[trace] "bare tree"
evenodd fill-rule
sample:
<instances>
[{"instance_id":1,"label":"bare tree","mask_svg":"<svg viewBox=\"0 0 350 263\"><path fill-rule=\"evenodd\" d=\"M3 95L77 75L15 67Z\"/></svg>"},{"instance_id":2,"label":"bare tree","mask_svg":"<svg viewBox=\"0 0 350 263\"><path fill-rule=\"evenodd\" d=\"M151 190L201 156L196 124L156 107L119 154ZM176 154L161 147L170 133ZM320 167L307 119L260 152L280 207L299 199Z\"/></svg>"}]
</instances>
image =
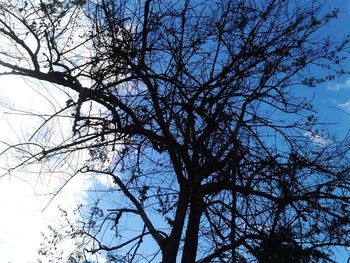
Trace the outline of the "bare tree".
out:
<instances>
[{"instance_id":1,"label":"bare tree","mask_svg":"<svg viewBox=\"0 0 350 263\"><path fill-rule=\"evenodd\" d=\"M128 1L124 0L80 1L7 1L0 4L0 34L5 43L0 52L1 75L19 75L49 82L76 92L56 114L49 116L39 128L49 127L52 120L63 116L72 118L72 133L68 139L55 146L35 141L34 135L27 145L15 145L10 148L22 154L20 165L49 161L55 158L65 159L76 152L88 151L90 158L77 169L77 173L108 174L117 186L106 195L116 197L107 210L105 205L96 205L85 217L86 221L79 228L79 234L84 238L86 250L91 252L106 251L119 262L152 262L161 258L162 262L281 262L281 257L289 258L289 262L307 262L330 259L326 254L335 246L349 247L349 181L348 141L325 138L316 131L318 124L311 102L300 95L303 87L312 87L346 73L341 66L347 54L349 38L335 44L324 34L323 27L337 17L337 10L325 10L323 1L261 0L172 1L162 0ZM275 251L268 250L269 244L279 244Z\"/></svg>"}]
</instances>

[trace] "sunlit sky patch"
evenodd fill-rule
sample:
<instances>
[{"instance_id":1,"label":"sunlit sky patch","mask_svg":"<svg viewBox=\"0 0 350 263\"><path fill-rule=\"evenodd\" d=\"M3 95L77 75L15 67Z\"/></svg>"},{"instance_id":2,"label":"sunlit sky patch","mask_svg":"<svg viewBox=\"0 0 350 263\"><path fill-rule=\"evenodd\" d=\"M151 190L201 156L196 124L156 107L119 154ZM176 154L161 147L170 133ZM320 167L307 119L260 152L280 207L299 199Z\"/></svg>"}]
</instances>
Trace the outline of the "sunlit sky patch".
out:
<instances>
[{"instance_id":1,"label":"sunlit sky patch","mask_svg":"<svg viewBox=\"0 0 350 263\"><path fill-rule=\"evenodd\" d=\"M58 207L71 212L79 204L83 204L88 198L86 190L92 188L95 182L86 176L75 176L54 198L53 194L62 186L62 178L69 176L69 168L63 168L68 169L66 174L60 173L59 176L47 173L39 175L42 168L38 165L33 165L20 170L8 173L7 168L12 166L17 160L12 160L12 154L2 154L0 158L1 162L0 175L0 207L1 211L0 224L0 262L20 263L25 262L36 262L40 245L43 240L40 232L46 232L48 225L58 226L64 222ZM50 114L55 110L55 106L63 105L68 98L54 87L44 86L39 83L29 82L21 78L11 77L1 78L0 107L0 150L4 151L8 143L16 143L31 135L41 123L42 119L27 113ZM38 132L38 137L50 136L51 143L55 143L54 140L59 138L52 136L54 131L44 130ZM60 124L60 130L64 133L69 133L71 126L70 122L62 120ZM70 243L65 243L67 255L73 247ZM104 178L98 178L99 181L106 185L110 183Z\"/></svg>"}]
</instances>

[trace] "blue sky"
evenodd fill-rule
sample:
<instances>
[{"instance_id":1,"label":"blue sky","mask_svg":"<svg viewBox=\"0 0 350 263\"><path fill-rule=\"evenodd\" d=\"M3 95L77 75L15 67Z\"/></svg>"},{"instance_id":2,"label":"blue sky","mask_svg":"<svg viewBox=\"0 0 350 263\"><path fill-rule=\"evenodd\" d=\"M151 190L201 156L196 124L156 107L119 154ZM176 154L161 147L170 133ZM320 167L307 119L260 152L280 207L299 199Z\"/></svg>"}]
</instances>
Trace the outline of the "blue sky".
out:
<instances>
[{"instance_id":1,"label":"blue sky","mask_svg":"<svg viewBox=\"0 0 350 263\"><path fill-rule=\"evenodd\" d=\"M331 124L327 126L332 132L337 134L340 137L345 136L350 127L350 76L344 76L333 81L325 83L314 89L307 91L308 95L314 97L313 102L318 112L317 117L318 115L319 120ZM338 19L325 28L325 33L330 34L333 39L340 39L347 34L350 34L350 1L346 0L330 0L328 4L329 8L335 7L339 9L340 11ZM345 70L350 70L350 60L345 65Z\"/></svg>"},{"instance_id":2,"label":"blue sky","mask_svg":"<svg viewBox=\"0 0 350 263\"><path fill-rule=\"evenodd\" d=\"M320 123L324 123L325 133L329 132L329 134L337 137L337 139L342 139L347 135L350 130L350 76L345 76L335 79L334 81L325 83L313 89L313 88L304 91L306 96L313 98L313 103L317 111L316 115ZM338 8L340 12L337 20L325 28L325 33L330 35L334 39L340 39L350 33L350 0L330 0L327 4L327 8ZM343 249L335 249L334 253L336 257L336 261L340 263L347 262L348 257L350 257L350 252L348 252ZM344 65L345 70L350 70L350 59Z\"/></svg>"}]
</instances>

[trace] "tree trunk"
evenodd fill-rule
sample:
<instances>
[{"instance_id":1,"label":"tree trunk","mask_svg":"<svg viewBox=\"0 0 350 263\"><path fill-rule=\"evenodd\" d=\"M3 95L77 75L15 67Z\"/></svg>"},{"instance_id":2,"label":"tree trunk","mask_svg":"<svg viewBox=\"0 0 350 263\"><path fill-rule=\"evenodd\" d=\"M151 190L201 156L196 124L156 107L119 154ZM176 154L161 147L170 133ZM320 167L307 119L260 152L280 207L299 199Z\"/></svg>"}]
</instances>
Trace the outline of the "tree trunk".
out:
<instances>
[{"instance_id":1,"label":"tree trunk","mask_svg":"<svg viewBox=\"0 0 350 263\"><path fill-rule=\"evenodd\" d=\"M174 223L171 233L166 242L162 248L162 263L176 263L177 256L180 244L181 237L184 225L186 214L188 202L188 195L186 187L182 187L180 191L178 205L176 212Z\"/></svg>"},{"instance_id":2,"label":"tree trunk","mask_svg":"<svg viewBox=\"0 0 350 263\"><path fill-rule=\"evenodd\" d=\"M197 251L198 245L198 239L200 220L202 212L201 203L201 201L198 194L191 200L190 209L190 213L188 222L187 226L186 235L183 253L182 256L182 263L190 263L195 262L196 258Z\"/></svg>"},{"instance_id":3,"label":"tree trunk","mask_svg":"<svg viewBox=\"0 0 350 263\"><path fill-rule=\"evenodd\" d=\"M177 254L178 250L178 247L172 247L173 242L168 242L170 243L167 243L162 251L162 263L176 263Z\"/></svg>"}]
</instances>

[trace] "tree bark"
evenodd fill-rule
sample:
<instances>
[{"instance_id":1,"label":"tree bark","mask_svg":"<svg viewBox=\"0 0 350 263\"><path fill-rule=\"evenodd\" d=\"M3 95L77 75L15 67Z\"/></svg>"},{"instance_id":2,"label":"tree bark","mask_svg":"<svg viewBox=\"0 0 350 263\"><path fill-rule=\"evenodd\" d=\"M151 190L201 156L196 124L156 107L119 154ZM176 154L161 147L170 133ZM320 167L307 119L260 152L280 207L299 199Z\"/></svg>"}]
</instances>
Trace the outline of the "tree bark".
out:
<instances>
[{"instance_id":1,"label":"tree bark","mask_svg":"<svg viewBox=\"0 0 350 263\"><path fill-rule=\"evenodd\" d=\"M180 191L178 205L174 221L174 225L170 234L162 248L162 263L176 263L177 256L180 244L181 237L185 220L188 202L188 195L186 187L183 186Z\"/></svg>"},{"instance_id":2,"label":"tree bark","mask_svg":"<svg viewBox=\"0 0 350 263\"><path fill-rule=\"evenodd\" d=\"M195 262L197 253L198 244L198 240L200 221L202 213L202 204L199 191L199 187L197 187L193 190L192 197L190 203L190 212L187 227L185 240L181 263L190 263Z\"/></svg>"},{"instance_id":3,"label":"tree bark","mask_svg":"<svg viewBox=\"0 0 350 263\"><path fill-rule=\"evenodd\" d=\"M167 243L162 251L162 263L176 263L177 254L178 250L178 247L172 248L171 244L174 242L170 242L168 243Z\"/></svg>"}]
</instances>

